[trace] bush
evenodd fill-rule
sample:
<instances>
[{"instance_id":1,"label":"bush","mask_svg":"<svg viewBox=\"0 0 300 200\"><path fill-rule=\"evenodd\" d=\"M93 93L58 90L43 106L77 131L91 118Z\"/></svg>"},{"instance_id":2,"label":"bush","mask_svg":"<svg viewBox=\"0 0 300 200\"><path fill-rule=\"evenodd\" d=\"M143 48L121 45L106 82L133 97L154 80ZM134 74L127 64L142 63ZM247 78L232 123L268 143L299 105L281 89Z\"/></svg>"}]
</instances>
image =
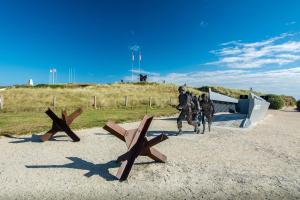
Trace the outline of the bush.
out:
<instances>
[{"instance_id":1,"label":"bush","mask_svg":"<svg viewBox=\"0 0 300 200\"><path fill-rule=\"evenodd\" d=\"M283 99L285 103L285 106L290 107L295 107L296 105L296 99L294 97L290 96L281 95L281 96Z\"/></svg>"},{"instance_id":2,"label":"bush","mask_svg":"<svg viewBox=\"0 0 300 200\"><path fill-rule=\"evenodd\" d=\"M278 110L282 108L285 104L285 103L281 96L275 95L267 95L267 100L270 104L270 108L273 109Z\"/></svg>"},{"instance_id":3,"label":"bush","mask_svg":"<svg viewBox=\"0 0 300 200\"><path fill-rule=\"evenodd\" d=\"M297 103L297 110L300 111L300 100L298 100Z\"/></svg>"}]
</instances>

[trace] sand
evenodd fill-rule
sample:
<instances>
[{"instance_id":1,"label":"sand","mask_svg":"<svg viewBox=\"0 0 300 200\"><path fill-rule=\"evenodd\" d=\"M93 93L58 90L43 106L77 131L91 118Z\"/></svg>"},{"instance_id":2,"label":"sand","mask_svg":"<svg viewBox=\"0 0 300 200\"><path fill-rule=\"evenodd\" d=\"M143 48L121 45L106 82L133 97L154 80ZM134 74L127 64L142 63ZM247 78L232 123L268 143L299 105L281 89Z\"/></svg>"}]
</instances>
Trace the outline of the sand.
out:
<instances>
[{"instance_id":1,"label":"sand","mask_svg":"<svg viewBox=\"0 0 300 200\"><path fill-rule=\"evenodd\" d=\"M13 138L1 137L0 142L0 199L71 199L169 199L300 199L300 112L287 111L269 111L267 117L260 123L249 129L243 129L217 126L213 126L212 132L202 135L197 135L192 132L192 128L184 123L185 134L178 136L174 136L176 129L176 121L172 118L155 119L150 128L149 137L163 132L169 135L169 139L158 145L158 149L169 157L167 163L154 163L146 157L138 157L127 181L120 182L114 178L119 165L115 161L116 157L126 151L126 144L99 128L76 131L82 140L77 143L72 142L62 134L53 141L43 143L35 142L36 138L28 136ZM135 128L139 123L133 123L121 124L127 128Z\"/></svg>"}]
</instances>

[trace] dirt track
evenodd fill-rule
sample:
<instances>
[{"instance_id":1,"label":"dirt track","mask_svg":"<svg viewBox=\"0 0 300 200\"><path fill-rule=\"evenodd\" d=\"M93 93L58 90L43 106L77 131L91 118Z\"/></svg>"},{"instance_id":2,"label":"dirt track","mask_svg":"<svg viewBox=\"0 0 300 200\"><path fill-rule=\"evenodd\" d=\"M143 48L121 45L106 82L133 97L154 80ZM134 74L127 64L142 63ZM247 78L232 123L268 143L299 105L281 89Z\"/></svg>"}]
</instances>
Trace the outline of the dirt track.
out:
<instances>
[{"instance_id":1,"label":"dirt track","mask_svg":"<svg viewBox=\"0 0 300 200\"><path fill-rule=\"evenodd\" d=\"M176 130L176 122L172 119L156 119L152 124L149 134L151 136L164 132L170 136L168 140L158 145L157 148L168 156L167 164L143 163L152 161L147 158L143 157L137 159L127 181L121 183L114 178L118 165L114 161L118 156L126 151L125 143L108 134L102 128L97 128L79 131L79 135L82 140L78 143L69 142L67 137L58 137L56 141L51 141L44 143L35 142L34 137L24 136L24 139L8 138L0 138L0 199L122 199L197 199L201 198L208 199L300 199L300 113L293 112L289 111L269 111L265 120L253 128L245 130L241 129L214 127L211 133L203 135L196 135L191 132L192 128L184 125L186 132L180 136L173 136ZM121 126L135 128L139 123L129 123Z\"/></svg>"}]
</instances>

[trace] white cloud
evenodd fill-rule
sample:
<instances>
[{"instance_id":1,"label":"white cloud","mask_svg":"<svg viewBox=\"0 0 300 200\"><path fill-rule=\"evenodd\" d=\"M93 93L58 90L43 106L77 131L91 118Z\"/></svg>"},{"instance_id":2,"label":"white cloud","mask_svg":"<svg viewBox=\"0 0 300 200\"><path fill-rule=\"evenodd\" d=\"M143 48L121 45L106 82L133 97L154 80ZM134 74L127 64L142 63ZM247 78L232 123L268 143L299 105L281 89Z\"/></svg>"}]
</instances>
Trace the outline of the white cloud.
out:
<instances>
[{"instance_id":1,"label":"white cloud","mask_svg":"<svg viewBox=\"0 0 300 200\"><path fill-rule=\"evenodd\" d=\"M284 65L294 63L300 60L300 42L298 37L300 33L294 34L289 34L285 33L278 36L262 41L250 43L243 43L240 41L232 41L225 43L220 44L223 48L217 50L209 51L218 57L217 61L210 62L205 64L212 65L223 66L228 68L241 69L260 68L269 65Z\"/></svg>"},{"instance_id":2,"label":"white cloud","mask_svg":"<svg viewBox=\"0 0 300 200\"><path fill-rule=\"evenodd\" d=\"M164 81L168 83L174 83L180 85L185 83L191 86L198 87L206 85L221 86L233 88L248 89L251 87L257 91L268 93L283 94L295 96L296 98L300 99L300 66L295 68L285 69L280 69L268 71L256 71L256 72L245 70L234 70L212 71L200 71L188 73L170 73L163 76L158 75L154 75L149 77L149 81L158 82Z\"/></svg>"}]
</instances>

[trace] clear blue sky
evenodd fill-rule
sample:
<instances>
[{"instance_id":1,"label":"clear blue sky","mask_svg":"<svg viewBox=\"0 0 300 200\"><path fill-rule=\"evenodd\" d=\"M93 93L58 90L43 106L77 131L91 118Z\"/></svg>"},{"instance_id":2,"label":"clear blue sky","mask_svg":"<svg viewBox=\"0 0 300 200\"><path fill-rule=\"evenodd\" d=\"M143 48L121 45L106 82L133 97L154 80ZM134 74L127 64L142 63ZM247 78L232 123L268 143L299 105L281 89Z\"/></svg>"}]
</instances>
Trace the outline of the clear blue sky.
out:
<instances>
[{"instance_id":1,"label":"clear blue sky","mask_svg":"<svg viewBox=\"0 0 300 200\"><path fill-rule=\"evenodd\" d=\"M25 83L31 77L35 83L48 83L49 69L54 66L58 71L58 83L68 82L68 70L70 66L76 69L76 81L104 83L118 81L122 79L129 80L131 66L130 47L137 44L142 50L143 58L141 66L143 70L149 72L151 80L173 82L179 84L186 83L194 86L209 85L220 85L229 87L246 88L252 87L257 90L276 93L285 93L293 95L299 98L300 84L300 1L296 0L275 1L271 0L258 1L222 0L168 0L109 0L105 1L77 0L45 0L41 1L31 0L21 1L9 0L0 2L0 85L5 85Z\"/></svg>"}]
</instances>

